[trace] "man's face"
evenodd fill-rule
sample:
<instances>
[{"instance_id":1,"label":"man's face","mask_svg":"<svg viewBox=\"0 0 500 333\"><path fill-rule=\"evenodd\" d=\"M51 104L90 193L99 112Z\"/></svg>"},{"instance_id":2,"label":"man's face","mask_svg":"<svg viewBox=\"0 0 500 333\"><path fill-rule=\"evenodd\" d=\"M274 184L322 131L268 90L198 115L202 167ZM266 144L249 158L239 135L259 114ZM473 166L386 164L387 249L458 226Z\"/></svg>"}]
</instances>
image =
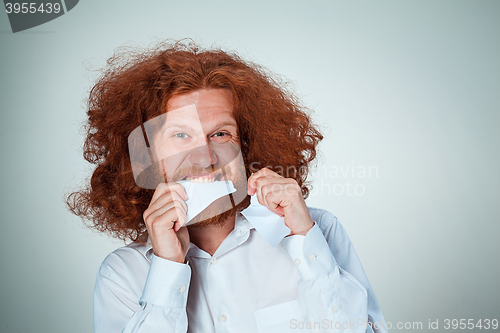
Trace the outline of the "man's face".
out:
<instances>
[{"instance_id":1,"label":"man's face","mask_svg":"<svg viewBox=\"0 0 500 333\"><path fill-rule=\"evenodd\" d=\"M164 161L164 171L169 181L188 180L194 182L211 182L217 180L224 180L223 172L230 173L235 170L235 159L240 151L240 145L236 121L233 115L233 106L231 93L224 89L202 90L183 95L176 96L170 99L167 105L167 111L164 124L157 132L154 137L154 149L157 159Z\"/></svg>"},{"instance_id":2,"label":"man's face","mask_svg":"<svg viewBox=\"0 0 500 333\"><path fill-rule=\"evenodd\" d=\"M202 90L174 97L169 100L166 113L160 127L156 129L153 135L152 146L156 159L160 162L167 182L186 180L195 183L202 183L231 180L237 191L231 198L227 196L215 201L201 214L190 223L204 221L200 224L211 224L222 223L227 216L236 212L236 207L246 196L247 187L245 169L241 153L238 129L233 113L233 101L231 93L224 89L214 89L210 90Z\"/></svg>"}]
</instances>

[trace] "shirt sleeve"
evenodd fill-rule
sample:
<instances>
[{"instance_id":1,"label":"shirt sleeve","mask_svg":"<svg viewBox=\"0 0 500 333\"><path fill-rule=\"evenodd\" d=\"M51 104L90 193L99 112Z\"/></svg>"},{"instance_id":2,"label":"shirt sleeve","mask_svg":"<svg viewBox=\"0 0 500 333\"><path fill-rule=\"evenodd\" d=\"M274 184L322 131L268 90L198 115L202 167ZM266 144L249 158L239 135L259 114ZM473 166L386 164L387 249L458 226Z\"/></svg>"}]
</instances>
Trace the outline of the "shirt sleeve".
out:
<instances>
[{"instance_id":1,"label":"shirt sleeve","mask_svg":"<svg viewBox=\"0 0 500 333\"><path fill-rule=\"evenodd\" d=\"M325 212L318 221L305 236L297 235L288 237L283 240L283 246L295 264L300 275L299 288L300 299L306 309L309 320L321 323L321 327L326 333L333 330L341 332L374 332L378 333L387 332L382 312L357 255L344 229L332 214Z\"/></svg>"},{"instance_id":2,"label":"shirt sleeve","mask_svg":"<svg viewBox=\"0 0 500 333\"><path fill-rule=\"evenodd\" d=\"M140 298L135 294L131 285L130 275L120 270L120 265L111 265L105 261L98 272L94 293L94 333L154 333L165 332L186 333L188 324L186 308L189 284L191 276L191 270L189 265L166 260L153 255L145 285Z\"/></svg>"}]
</instances>

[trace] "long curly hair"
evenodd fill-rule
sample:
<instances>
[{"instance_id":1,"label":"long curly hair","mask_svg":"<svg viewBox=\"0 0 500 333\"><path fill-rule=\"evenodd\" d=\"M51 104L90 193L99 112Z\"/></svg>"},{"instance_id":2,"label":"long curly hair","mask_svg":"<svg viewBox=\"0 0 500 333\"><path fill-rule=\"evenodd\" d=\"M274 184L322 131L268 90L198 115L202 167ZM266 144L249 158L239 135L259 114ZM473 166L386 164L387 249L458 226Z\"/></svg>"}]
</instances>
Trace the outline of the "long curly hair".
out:
<instances>
[{"instance_id":1,"label":"long curly hair","mask_svg":"<svg viewBox=\"0 0 500 333\"><path fill-rule=\"evenodd\" d=\"M215 49L203 49L191 42L181 42L163 43L147 50L121 49L111 57L97 82L90 92L87 104L86 138L83 149L83 158L96 166L88 184L81 190L67 195L66 202L71 212L85 220L89 226L123 240L140 241L146 233L146 227L142 216L152 197L154 190L144 189L136 185L129 156L128 137L132 131L143 123L164 113L169 99L175 96L203 89L227 89L231 91L234 99L234 116L237 122L247 176L266 166L285 177L294 178L301 187L304 198L309 195L310 184L306 181L310 164L316 157L316 147L323 137L311 120L308 109L304 108L280 80L276 79L260 66L242 60L237 54Z\"/></svg>"}]
</instances>

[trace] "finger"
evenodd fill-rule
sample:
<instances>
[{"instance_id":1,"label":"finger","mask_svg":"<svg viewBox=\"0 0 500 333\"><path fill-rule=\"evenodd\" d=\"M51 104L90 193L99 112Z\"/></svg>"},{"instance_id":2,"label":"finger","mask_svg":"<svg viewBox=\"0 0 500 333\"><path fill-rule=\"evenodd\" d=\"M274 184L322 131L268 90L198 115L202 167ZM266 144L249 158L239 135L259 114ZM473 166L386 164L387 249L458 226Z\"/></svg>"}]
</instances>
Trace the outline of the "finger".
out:
<instances>
[{"instance_id":1,"label":"finger","mask_svg":"<svg viewBox=\"0 0 500 333\"><path fill-rule=\"evenodd\" d=\"M149 209L153 210L157 210L171 201L178 201L179 203L186 212L187 210L187 206L186 204L179 194L176 191L173 191L165 193L156 200L149 208Z\"/></svg>"},{"instance_id":2,"label":"finger","mask_svg":"<svg viewBox=\"0 0 500 333\"><path fill-rule=\"evenodd\" d=\"M265 202L265 198L262 194L262 188L266 186L271 186L275 185L277 186L289 184L287 179L282 177L268 176L263 176L259 178L258 178L256 182L256 188L255 192L257 196L258 201L263 205L267 206L267 203Z\"/></svg>"},{"instance_id":3,"label":"finger","mask_svg":"<svg viewBox=\"0 0 500 333\"><path fill-rule=\"evenodd\" d=\"M148 222L149 228L154 223L156 227L168 229L174 229L174 232L180 228L175 226L178 224L181 226L186 222L186 214L175 202L171 202L166 206L152 214Z\"/></svg>"},{"instance_id":4,"label":"finger","mask_svg":"<svg viewBox=\"0 0 500 333\"><path fill-rule=\"evenodd\" d=\"M255 194L256 186L256 181L266 173L269 171L273 172L267 168L263 168L250 176L247 183L248 190L248 194L251 195Z\"/></svg>"},{"instance_id":5,"label":"finger","mask_svg":"<svg viewBox=\"0 0 500 333\"><path fill-rule=\"evenodd\" d=\"M149 206L152 206L161 195L168 192L168 186L164 183L160 183L156 188L152 198L150 202Z\"/></svg>"},{"instance_id":6,"label":"finger","mask_svg":"<svg viewBox=\"0 0 500 333\"><path fill-rule=\"evenodd\" d=\"M182 211L180 211L178 215L178 219L174 224L174 231L176 232L182 228L187 221L187 217L186 212Z\"/></svg>"},{"instance_id":7,"label":"finger","mask_svg":"<svg viewBox=\"0 0 500 333\"><path fill-rule=\"evenodd\" d=\"M284 196L285 192L283 190L286 184L271 183L263 186L261 190L261 197L264 202L266 207L272 212L277 214L283 217L284 215L283 208L287 205L283 203L288 199Z\"/></svg>"},{"instance_id":8,"label":"finger","mask_svg":"<svg viewBox=\"0 0 500 333\"><path fill-rule=\"evenodd\" d=\"M176 208L181 213L185 215L187 211L185 207L185 203L181 200L172 200L170 201L164 205L158 208L153 214L158 215L160 215L169 210L173 208Z\"/></svg>"},{"instance_id":9,"label":"finger","mask_svg":"<svg viewBox=\"0 0 500 333\"><path fill-rule=\"evenodd\" d=\"M157 192L154 193L163 193L159 197L154 200L151 201L149 207L144 211L143 216L144 220L146 220L155 212L159 209L166 205L168 202L172 200L172 193L170 192L164 192L162 188L157 188Z\"/></svg>"},{"instance_id":10,"label":"finger","mask_svg":"<svg viewBox=\"0 0 500 333\"><path fill-rule=\"evenodd\" d=\"M279 175L273 171L267 168L263 168L249 177L248 182L248 194L250 195L254 195L257 189L257 182L260 178L267 177L284 178Z\"/></svg>"},{"instance_id":11,"label":"finger","mask_svg":"<svg viewBox=\"0 0 500 333\"><path fill-rule=\"evenodd\" d=\"M262 176L258 178L257 178L255 182L255 188L254 193L257 197L258 201L261 205L267 206L267 205L262 194L262 187L268 185L269 183L269 179L267 179Z\"/></svg>"},{"instance_id":12,"label":"finger","mask_svg":"<svg viewBox=\"0 0 500 333\"><path fill-rule=\"evenodd\" d=\"M178 218L176 210L175 212L175 207L172 207L172 208L165 212L155 218L155 222L157 226L159 226L168 230L174 228L175 223Z\"/></svg>"},{"instance_id":13,"label":"finger","mask_svg":"<svg viewBox=\"0 0 500 333\"><path fill-rule=\"evenodd\" d=\"M160 197L164 194L170 192L174 192L178 193L180 197L184 200L187 200L187 193L186 193L184 188L178 183L173 182L169 183L160 183L157 187L154 193L150 203L150 206L155 203L158 199Z\"/></svg>"},{"instance_id":14,"label":"finger","mask_svg":"<svg viewBox=\"0 0 500 333\"><path fill-rule=\"evenodd\" d=\"M158 216L159 217L166 215L164 214L170 212L169 214L171 215L173 221L177 220L176 216L182 214L183 210L180 206L180 203L179 203L175 201L171 201L166 204L151 212L149 214L145 219L146 224L148 225L156 221L157 221Z\"/></svg>"},{"instance_id":15,"label":"finger","mask_svg":"<svg viewBox=\"0 0 500 333\"><path fill-rule=\"evenodd\" d=\"M167 185L170 191L178 193L180 197L184 200L187 200L188 198L187 194L184 188L181 184L174 182L170 182L172 183L168 183Z\"/></svg>"},{"instance_id":16,"label":"finger","mask_svg":"<svg viewBox=\"0 0 500 333\"><path fill-rule=\"evenodd\" d=\"M274 176L282 177L279 175L275 172L268 168L263 168L254 174L255 175Z\"/></svg>"},{"instance_id":17,"label":"finger","mask_svg":"<svg viewBox=\"0 0 500 333\"><path fill-rule=\"evenodd\" d=\"M294 201L296 201L298 197L300 201L304 199L301 194L301 188L294 179L290 178L283 178L279 179L275 179L274 182L262 186L261 193L262 198L268 208L272 211L280 215L284 216L285 208L290 207Z\"/></svg>"},{"instance_id":18,"label":"finger","mask_svg":"<svg viewBox=\"0 0 500 333\"><path fill-rule=\"evenodd\" d=\"M178 194L174 192L168 192L161 197L152 205L145 211L143 216L145 221L147 221L157 216L162 214L170 209L174 206L176 207L186 215L187 210L187 206L184 201L180 198Z\"/></svg>"}]
</instances>

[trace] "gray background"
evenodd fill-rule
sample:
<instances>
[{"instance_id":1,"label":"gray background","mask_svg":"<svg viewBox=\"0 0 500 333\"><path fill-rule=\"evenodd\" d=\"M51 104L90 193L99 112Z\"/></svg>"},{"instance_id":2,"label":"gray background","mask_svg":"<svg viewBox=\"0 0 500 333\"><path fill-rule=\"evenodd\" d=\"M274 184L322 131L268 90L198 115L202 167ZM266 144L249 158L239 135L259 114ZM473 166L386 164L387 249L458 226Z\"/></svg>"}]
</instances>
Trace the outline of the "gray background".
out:
<instances>
[{"instance_id":1,"label":"gray background","mask_svg":"<svg viewBox=\"0 0 500 333\"><path fill-rule=\"evenodd\" d=\"M162 1L86 0L62 17L25 32L12 34L5 12L0 12L0 111L1 193L0 332L92 332L92 293L96 271L107 254L122 244L88 230L64 208L63 194L78 187L91 172L81 155L83 138L80 128L85 118L83 101L97 73L86 68L100 69L115 48L126 43L147 45L158 39L190 37L205 46L214 44L234 51L287 77L306 105L315 110L315 117L326 135L320 147L322 154L314 180L316 187L307 204L328 209L338 216L351 237L384 312L387 322L422 322L425 327L437 318L442 329L444 319L500 319L499 219L500 151L500 1L224 1L214 0ZM365 177L357 172L372 166L372 175Z\"/></svg>"}]
</instances>

